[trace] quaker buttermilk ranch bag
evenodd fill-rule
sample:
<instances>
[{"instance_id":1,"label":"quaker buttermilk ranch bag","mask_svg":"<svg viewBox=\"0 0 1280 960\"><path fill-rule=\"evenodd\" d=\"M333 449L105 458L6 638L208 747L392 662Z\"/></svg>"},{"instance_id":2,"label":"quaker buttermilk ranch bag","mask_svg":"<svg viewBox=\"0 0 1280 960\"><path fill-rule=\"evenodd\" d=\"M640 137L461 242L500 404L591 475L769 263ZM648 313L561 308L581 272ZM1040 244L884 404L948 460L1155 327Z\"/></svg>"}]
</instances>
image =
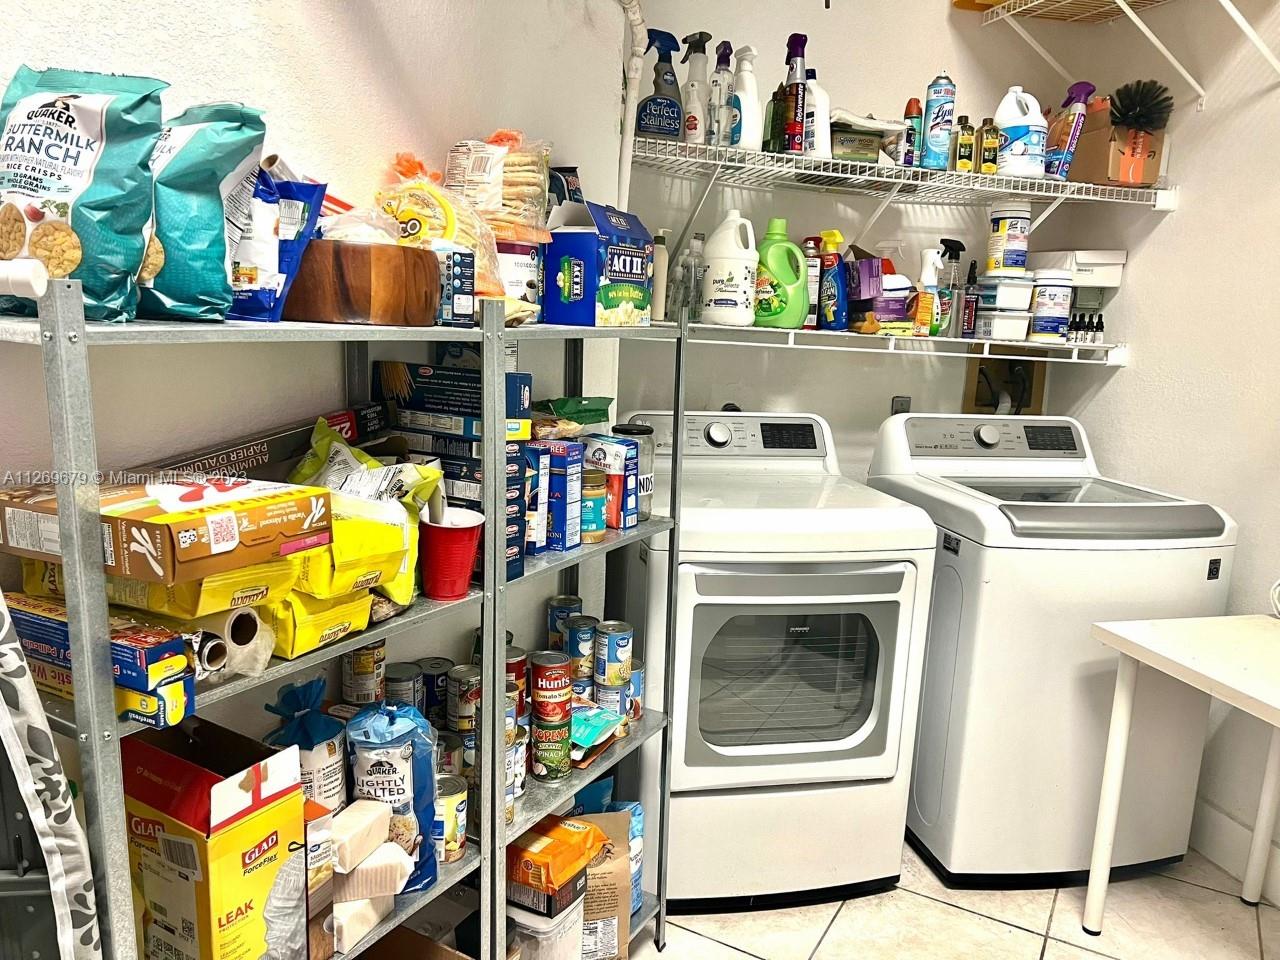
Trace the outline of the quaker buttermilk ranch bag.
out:
<instances>
[{"instance_id":1,"label":"quaker buttermilk ranch bag","mask_svg":"<svg viewBox=\"0 0 1280 960\"><path fill-rule=\"evenodd\" d=\"M255 185L265 131L261 111L235 103L213 103L192 107L166 124L150 160L154 184L154 215L138 280L140 290L138 311L141 316L183 320L221 321L232 306L231 262L249 217L249 202Z\"/></svg>"},{"instance_id":2,"label":"quaker buttermilk ranch bag","mask_svg":"<svg viewBox=\"0 0 1280 960\"><path fill-rule=\"evenodd\" d=\"M33 258L42 261L52 278L70 277L82 281L86 318L119 322L134 317L137 303L136 276L143 258L143 230L152 213L151 154L160 133L160 93L168 84L154 79L55 69L38 71L22 65L15 74L0 102L0 259ZM33 301L0 296L0 312L35 313Z\"/></svg>"}]
</instances>

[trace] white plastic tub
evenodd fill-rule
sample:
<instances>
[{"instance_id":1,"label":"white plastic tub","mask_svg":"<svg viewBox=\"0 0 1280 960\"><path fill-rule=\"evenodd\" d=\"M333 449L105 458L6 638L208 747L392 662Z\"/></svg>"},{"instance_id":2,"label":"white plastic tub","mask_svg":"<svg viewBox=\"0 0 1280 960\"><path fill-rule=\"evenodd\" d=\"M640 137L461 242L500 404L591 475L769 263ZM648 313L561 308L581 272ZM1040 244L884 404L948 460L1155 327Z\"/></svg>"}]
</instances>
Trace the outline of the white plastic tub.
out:
<instances>
[{"instance_id":1,"label":"white plastic tub","mask_svg":"<svg viewBox=\"0 0 1280 960\"><path fill-rule=\"evenodd\" d=\"M977 339L1017 341L1026 341L1032 315L1027 311L979 310L977 314L976 335Z\"/></svg>"},{"instance_id":2,"label":"white plastic tub","mask_svg":"<svg viewBox=\"0 0 1280 960\"><path fill-rule=\"evenodd\" d=\"M1034 282L1030 277L1019 278L995 276L981 276L979 280L978 292L979 302L979 310L996 310L1025 311L1030 309L1033 292Z\"/></svg>"},{"instance_id":3,"label":"white plastic tub","mask_svg":"<svg viewBox=\"0 0 1280 960\"><path fill-rule=\"evenodd\" d=\"M581 960L584 900L580 897L576 904L553 918L548 918L508 904L507 908L508 916L515 926L515 942L521 946L521 960Z\"/></svg>"}]
</instances>

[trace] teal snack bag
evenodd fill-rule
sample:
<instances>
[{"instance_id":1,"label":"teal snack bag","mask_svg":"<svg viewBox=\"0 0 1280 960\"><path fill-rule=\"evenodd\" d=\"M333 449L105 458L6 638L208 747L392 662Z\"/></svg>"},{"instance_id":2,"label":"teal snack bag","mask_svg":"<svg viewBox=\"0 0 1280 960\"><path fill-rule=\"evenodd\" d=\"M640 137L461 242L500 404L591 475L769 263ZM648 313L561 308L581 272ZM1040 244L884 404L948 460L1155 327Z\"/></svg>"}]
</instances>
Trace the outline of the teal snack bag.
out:
<instances>
[{"instance_id":1,"label":"teal snack bag","mask_svg":"<svg viewBox=\"0 0 1280 960\"><path fill-rule=\"evenodd\" d=\"M249 201L255 184L265 131L261 111L234 102L196 105L168 122L162 131L150 160L154 184L154 212L139 276L139 316L190 321L222 321L232 304L231 270L233 258L248 217Z\"/></svg>"},{"instance_id":2,"label":"teal snack bag","mask_svg":"<svg viewBox=\"0 0 1280 960\"><path fill-rule=\"evenodd\" d=\"M136 276L145 250L143 231L152 213L152 182L149 161L161 129L160 93L168 84L155 79L56 69L40 71L23 66L18 69L0 101L0 259L33 258L43 262L51 277L68 277L82 281L86 318L120 322L134 317L137 304ZM0 296L0 312L35 314L34 301Z\"/></svg>"}]
</instances>

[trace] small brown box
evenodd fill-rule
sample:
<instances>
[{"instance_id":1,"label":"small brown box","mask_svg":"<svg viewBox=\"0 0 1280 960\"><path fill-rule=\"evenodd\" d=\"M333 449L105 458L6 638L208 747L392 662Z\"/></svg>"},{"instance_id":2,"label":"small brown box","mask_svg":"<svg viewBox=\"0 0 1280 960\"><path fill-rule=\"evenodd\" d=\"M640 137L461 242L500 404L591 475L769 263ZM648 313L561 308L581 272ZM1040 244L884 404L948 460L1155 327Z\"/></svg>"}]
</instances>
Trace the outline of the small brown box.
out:
<instances>
[{"instance_id":1,"label":"small brown box","mask_svg":"<svg viewBox=\"0 0 1280 960\"><path fill-rule=\"evenodd\" d=\"M434 326L440 298L440 269L437 255L431 250L394 244L315 240L308 245L283 310L283 320L406 326Z\"/></svg>"},{"instance_id":2,"label":"small brown box","mask_svg":"<svg viewBox=\"0 0 1280 960\"><path fill-rule=\"evenodd\" d=\"M1103 98L1104 108L1090 109L1078 140L1068 177L1069 181L1110 186L1143 187L1153 185L1159 180L1164 159L1165 135L1163 131L1153 133L1113 125L1110 120L1109 99Z\"/></svg>"}]
</instances>

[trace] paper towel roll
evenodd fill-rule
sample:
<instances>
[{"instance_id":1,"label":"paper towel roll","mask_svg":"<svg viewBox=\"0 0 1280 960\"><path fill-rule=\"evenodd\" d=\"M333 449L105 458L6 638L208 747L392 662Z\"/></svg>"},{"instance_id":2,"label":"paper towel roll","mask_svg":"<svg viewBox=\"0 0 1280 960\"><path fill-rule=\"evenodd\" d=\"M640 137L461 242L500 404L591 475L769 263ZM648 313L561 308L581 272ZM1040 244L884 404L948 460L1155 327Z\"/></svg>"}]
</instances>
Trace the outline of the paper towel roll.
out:
<instances>
[{"instance_id":1,"label":"paper towel roll","mask_svg":"<svg viewBox=\"0 0 1280 960\"><path fill-rule=\"evenodd\" d=\"M32 259L19 259L0 262L0 295L11 295L34 299L42 297L46 292L49 278L47 270L41 261Z\"/></svg>"}]
</instances>

